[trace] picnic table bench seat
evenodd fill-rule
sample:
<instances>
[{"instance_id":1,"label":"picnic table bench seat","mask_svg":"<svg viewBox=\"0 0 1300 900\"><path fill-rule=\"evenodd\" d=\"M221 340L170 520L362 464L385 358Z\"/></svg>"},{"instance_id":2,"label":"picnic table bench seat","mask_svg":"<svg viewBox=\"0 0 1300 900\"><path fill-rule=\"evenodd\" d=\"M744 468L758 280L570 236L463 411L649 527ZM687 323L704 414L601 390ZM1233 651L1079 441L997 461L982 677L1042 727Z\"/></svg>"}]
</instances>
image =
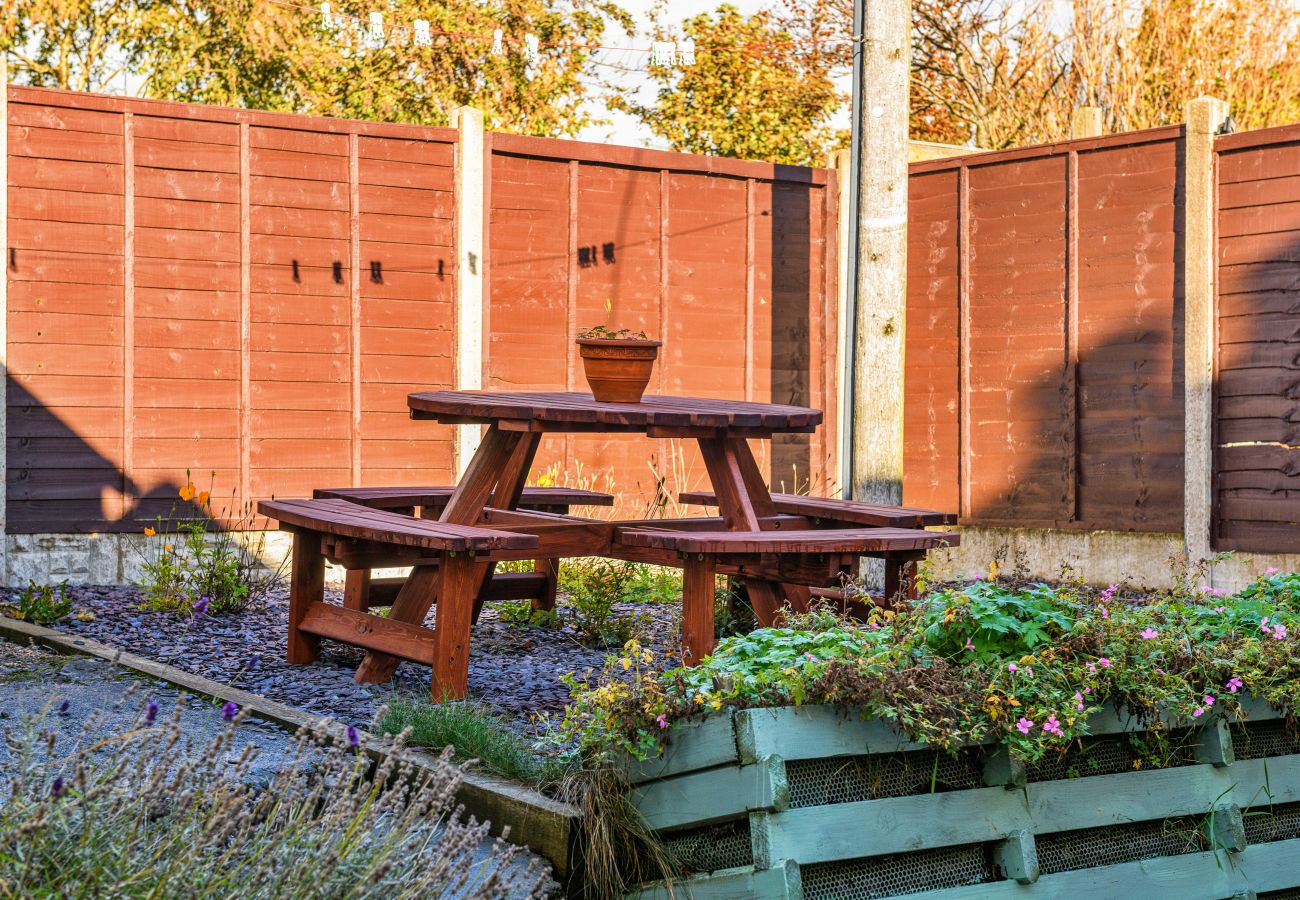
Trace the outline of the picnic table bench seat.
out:
<instances>
[{"instance_id":1,"label":"picnic table bench seat","mask_svg":"<svg viewBox=\"0 0 1300 900\"><path fill-rule=\"evenodd\" d=\"M910 598L915 596L915 563L924 558L926 550L958 544L957 534L916 529L879 527L802 530L724 531L677 530L651 527L620 528L617 539L622 545L680 552L683 570L683 659L689 666L698 663L714 646L714 593L719 561L759 560L765 554L812 554L883 557L886 563L886 599L901 594Z\"/></svg>"},{"instance_id":2,"label":"picnic table bench seat","mask_svg":"<svg viewBox=\"0 0 1300 900\"><path fill-rule=\"evenodd\" d=\"M955 514L926 509L866 503L860 501L814 497L784 493L773 493L771 497L777 512L839 523L882 527L915 528L956 524L957 518ZM718 506L716 494L710 490L680 492L678 501L687 505Z\"/></svg>"},{"instance_id":3,"label":"picnic table bench seat","mask_svg":"<svg viewBox=\"0 0 1300 900\"><path fill-rule=\"evenodd\" d=\"M262 501L258 505L259 513L295 530L307 530L337 537L439 552L489 552L493 550L518 550L536 548L540 543L535 536L501 531L475 526L446 523L430 519L421 519L381 509L369 508L343 499L321 498Z\"/></svg>"}]
</instances>

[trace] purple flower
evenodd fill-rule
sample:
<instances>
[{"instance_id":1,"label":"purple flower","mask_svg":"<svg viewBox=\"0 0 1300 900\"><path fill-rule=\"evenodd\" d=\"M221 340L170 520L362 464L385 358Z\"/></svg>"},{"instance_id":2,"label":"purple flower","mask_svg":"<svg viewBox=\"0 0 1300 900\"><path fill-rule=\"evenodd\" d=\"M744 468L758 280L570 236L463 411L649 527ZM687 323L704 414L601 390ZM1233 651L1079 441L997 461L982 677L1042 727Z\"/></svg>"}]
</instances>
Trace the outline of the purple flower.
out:
<instances>
[{"instance_id":1,"label":"purple flower","mask_svg":"<svg viewBox=\"0 0 1300 900\"><path fill-rule=\"evenodd\" d=\"M1192 718L1199 718L1204 714L1205 710L1203 707L1197 706L1194 710L1192 714Z\"/></svg>"},{"instance_id":2,"label":"purple flower","mask_svg":"<svg viewBox=\"0 0 1300 900\"><path fill-rule=\"evenodd\" d=\"M1237 676L1233 676L1225 685L1226 689L1231 693L1236 693L1244 686L1244 682Z\"/></svg>"},{"instance_id":3,"label":"purple flower","mask_svg":"<svg viewBox=\"0 0 1300 900\"><path fill-rule=\"evenodd\" d=\"M194 621L200 619L207 613L209 605L209 598L205 596L195 602L192 612Z\"/></svg>"},{"instance_id":4,"label":"purple flower","mask_svg":"<svg viewBox=\"0 0 1300 900\"><path fill-rule=\"evenodd\" d=\"M1108 658L1102 657L1096 663L1103 668L1108 668L1111 666L1111 662Z\"/></svg>"},{"instance_id":5,"label":"purple flower","mask_svg":"<svg viewBox=\"0 0 1300 900\"><path fill-rule=\"evenodd\" d=\"M1032 720L1022 716L1016 724L1016 728L1023 734L1028 735L1034 724Z\"/></svg>"},{"instance_id":6,"label":"purple flower","mask_svg":"<svg viewBox=\"0 0 1300 900\"><path fill-rule=\"evenodd\" d=\"M1008 672L1013 673L1018 672L1018 666L1014 663L1008 663L1007 668Z\"/></svg>"},{"instance_id":7,"label":"purple flower","mask_svg":"<svg viewBox=\"0 0 1300 900\"><path fill-rule=\"evenodd\" d=\"M159 710L159 706L156 700L152 697L148 699L145 710L145 720L147 724L154 724Z\"/></svg>"},{"instance_id":8,"label":"purple flower","mask_svg":"<svg viewBox=\"0 0 1300 900\"><path fill-rule=\"evenodd\" d=\"M1140 637L1147 641L1158 637L1158 631L1150 627L1149 627L1140 632Z\"/></svg>"},{"instance_id":9,"label":"purple flower","mask_svg":"<svg viewBox=\"0 0 1300 900\"><path fill-rule=\"evenodd\" d=\"M1101 608L1101 616L1104 620L1109 618L1109 611L1107 606L1103 605Z\"/></svg>"},{"instance_id":10,"label":"purple flower","mask_svg":"<svg viewBox=\"0 0 1300 900\"><path fill-rule=\"evenodd\" d=\"M666 729L669 723L668 722L665 715L661 713L655 720L658 725L660 729Z\"/></svg>"},{"instance_id":11,"label":"purple flower","mask_svg":"<svg viewBox=\"0 0 1300 900\"><path fill-rule=\"evenodd\" d=\"M1218 606L1213 609L1217 613L1222 614L1227 611L1225 606Z\"/></svg>"},{"instance_id":12,"label":"purple flower","mask_svg":"<svg viewBox=\"0 0 1300 900\"><path fill-rule=\"evenodd\" d=\"M1211 707L1216 703L1216 698L1212 695L1207 694L1203 698L1204 705L1207 707Z\"/></svg>"},{"instance_id":13,"label":"purple flower","mask_svg":"<svg viewBox=\"0 0 1300 900\"><path fill-rule=\"evenodd\" d=\"M1265 570L1264 575L1265 577L1269 577L1276 574L1281 570L1276 567L1270 566Z\"/></svg>"},{"instance_id":14,"label":"purple flower","mask_svg":"<svg viewBox=\"0 0 1300 900\"><path fill-rule=\"evenodd\" d=\"M58 798L63 795L65 785L63 777L61 775L55 777L51 787L51 796L54 798Z\"/></svg>"},{"instance_id":15,"label":"purple flower","mask_svg":"<svg viewBox=\"0 0 1300 900\"><path fill-rule=\"evenodd\" d=\"M1064 733L1060 726L1060 723L1054 714L1049 716L1047 720L1042 727L1043 731L1058 736L1063 736Z\"/></svg>"},{"instance_id":16,"label":"purple flower","mask_svg":"<svg viewBox=\"0 0 1300 900\"><path fill-rule=\"evenodd\" d=\"M348 743L351 748L357 748L360 743L360 738L358 730L356 727L349 725L346 730L346 735Z\"/></svg>"},{"instance_id":17,"label":"purple flower","mask_svg":"<svg viewBox=\"0 0 1300 900\"><path fill-rule=\"evenodd\" d=\"M1083 701L1083 694L1077 691L1074 696L1076 703L1076 711L1082 711L1085 709L1085 705Z\"/></svg>"},{"instance_id":18,"label":"purple flower","mask_svg":"<svg viewBox=\"0 0 1300 900\"><path fill-rule=\"evenodd\" d=\"M238 706L234 701L227 701L222 708L222 717L227 721L233 721L240 710Z\"/></svg>"}]
</instances>

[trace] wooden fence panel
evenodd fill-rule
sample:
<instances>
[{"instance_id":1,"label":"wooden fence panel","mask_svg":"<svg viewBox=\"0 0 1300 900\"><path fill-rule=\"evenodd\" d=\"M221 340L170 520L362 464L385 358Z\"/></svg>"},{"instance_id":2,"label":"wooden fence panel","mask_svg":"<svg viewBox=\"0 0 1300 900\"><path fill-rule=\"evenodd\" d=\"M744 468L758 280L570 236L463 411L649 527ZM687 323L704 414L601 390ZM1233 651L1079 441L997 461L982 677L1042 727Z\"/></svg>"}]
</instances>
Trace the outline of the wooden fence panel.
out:
<instances>
[{"instance_id":1,"label":"wooden fence panel","mask_svg":"<svg viewBox=\"0 0 1300 900\"><path fill-rule=\"evenodd\" d=\"M217 512L269 495L303 495L315 487L366 481L410 484L451 478L450 436L409 423L404 398L411 389L450 386L452 351L452 172L455 131L302 117L10 87L9 213L11 218L8 530L12 533L138 530L152 517L170 513L188 471L201 489L212 483Z\"/></svg>"},{"instance_id":2,"label":"wooden fence panel","mask_svg":"<svg viewBox=\"0 0 1300 900\"><path fill-rule=\"evenodd\" d=\"M1096 528L1111 530L1176 531L1182 527L1182 377L1178 128L1165 129L912 165L905 426L907 438L904 491L905 502L960 511L963 523L1015 527Z\"/></svg>"},{"instance_id":3,"label":"wooden fence panel","mask_svg":"<svg viewBox=\"0 0 1300 900\"><path fill-rule=\"evenodd\" d=\"M826 278L834 213L827 172L659 152L494 135L490 195L488 387L586 390L573 335L577 330L606 322L663 338L664 344L650 392L807 404L829 411L834 407L834 313L834 282ZM622 494L628 515L647 509L661 478L670 494L701 484L705 473L691 443L616 436L578 435L543 439L537 468L553 470L559 478ZM762 447L763 462L777 485L825 488L834 469L833 415L812 441L803 436Z\"/></svg>"},{"instance_id":4,"label":"wooden fence panel","mask_svg":"<svg viewBox=\"0 0 1300 900\"><path fill-rule=\"evenodd\" d=\"M1213 541L1214 549L1265 552L1300 552L1300 125L1226 136L1216 142L1218 181L1218 349L1215 384L1215 445Z\"/></svg>"}]
</instances>

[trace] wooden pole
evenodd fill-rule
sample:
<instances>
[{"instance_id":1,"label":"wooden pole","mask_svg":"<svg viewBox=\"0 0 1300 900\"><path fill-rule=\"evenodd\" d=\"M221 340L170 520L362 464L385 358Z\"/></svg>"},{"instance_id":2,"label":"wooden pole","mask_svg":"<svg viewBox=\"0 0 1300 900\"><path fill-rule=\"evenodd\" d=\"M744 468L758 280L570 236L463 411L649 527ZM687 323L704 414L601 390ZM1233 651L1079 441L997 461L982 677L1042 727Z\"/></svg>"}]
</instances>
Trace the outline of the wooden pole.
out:
<instances>
[{"instance_id":1,"label":"wooden pole","mask_svg":"<svg viewBox=\"0 0 1300 900\"><path fill-rule=\"evenodd\" d=\"M8 84L7 54L0 51L0 252L4 253L4 270L0 278L0 373L6 383L8 379L7 362L7 318L8 310L7 287L10 269L9 247L7 230L8 186L7 109ZM0 484L0 584L9 585L10 580L7 562L7 484ZM7 389L4 397L0 399L0 475L7 474Z\"/></svg>"},{"instance_id":2,"label":"wooden pole","mask_svg":"<svg viewBox=\"0 0 1300 900\"><path fill-rule=\"evenodd\" d=\"M483 112L470 107L461 107L455 111L454 123L459 130L455 174L456 314L455 358L455 389L460 390L477 390L483 388L483 329L486 298L483 273L486 184L485 179L485 138ZM481 442L481 427L474 425L458 425L456 429L454 460L457 475L461 475Z\"/></svg>"},{"instance_id":3,"label":"wooden pole","mask_svg":"<svg viewBox=\"0 0 1300 900\"><path fill-rule=\"evenodd\" d=\"M851 223L856 204L852 201L851 188L854 183L852 176L852 155L850 150L836 150L831 155L828 166L836 171L839 196L837 225L838 269L836 296L837 341L836 352L837 373L835 424L841 435L837 454L836 490L845 497L850 490L851 448L843 438L851 420L849 405L853 372L849 320L852 274L850 261L852 257L851 238L853 231Z\"/></svg>"},{"instance_id":4,"label":"wooden pole","mask_svg":"<svg viewBox=\"0 0 1300 900\"><path fill-rule=\"evenodd\" d=\"M1217 98L1198 97L1186 105L1184 188L1185 472L1184 541L1189 560L1194 561L1209 557L1212 543L1213 465L1213 384L1216 338L1215 308L1216 206L1216 172L1213 140L1229 114L1228 103Z\"/></svg>"},{"instance_id":5,"label":"wooden pole","mask_svg":"<svg viewBox=\"0 0 1300 900\"><path fill-rule=\"evenodd\" d=\"M852 499L896 505L901 502L903 450L903 396L906 301L906 268L911 0L871 0L864 6L860 103L855 115L859 128L856 264L854 316L852 407Z\"/></svg>"},{"instance_id":6,"label":"wooden pole","mask_svg":"<svg viewBox=\"0 0 1300 900\"><path fill-rule=\"evenodd\" d=\"M1095 107L1079 107L1073 110L1071 118L1071 139L1078 139L1098 137L1102 135L1104 130L1102 109Z\"/></svg>"}]
</instances>

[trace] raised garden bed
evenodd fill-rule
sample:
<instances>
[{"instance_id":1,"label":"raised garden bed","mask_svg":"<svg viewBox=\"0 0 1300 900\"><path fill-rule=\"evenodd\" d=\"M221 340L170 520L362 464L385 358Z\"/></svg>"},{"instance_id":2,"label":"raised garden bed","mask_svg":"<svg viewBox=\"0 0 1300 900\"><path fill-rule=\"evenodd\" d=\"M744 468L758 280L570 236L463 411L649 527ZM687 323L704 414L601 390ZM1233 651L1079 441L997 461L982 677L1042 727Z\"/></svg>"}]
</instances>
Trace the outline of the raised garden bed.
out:
<instances>
[{"instance_id":1,"label":"raised garden bed","mask_svg":"<svg viewBox=\"0 0 1300 900\"><path fill-rule=\"evenodd\" d=\"M1089 718L1089 736L1026 766L995 746L970 746L951 754L909 741L888 724L824 705L725 711L673 727L663 756L628 765L637 808L690 875L686 887L695 899L752 897L827 900L905 896L953 900L1011 897L1262 897L1300 887L1300 734L1267 705L1243 697L1241 722L1214 716L1202 726L1163 729L1158 737L1173 744L1172 766L1146 770L1139 742L1158 739L1131 717L1107 708ZM666 888L651 886L629 896L644 900L670 896Z\"/></svg>"}]
</instances>

